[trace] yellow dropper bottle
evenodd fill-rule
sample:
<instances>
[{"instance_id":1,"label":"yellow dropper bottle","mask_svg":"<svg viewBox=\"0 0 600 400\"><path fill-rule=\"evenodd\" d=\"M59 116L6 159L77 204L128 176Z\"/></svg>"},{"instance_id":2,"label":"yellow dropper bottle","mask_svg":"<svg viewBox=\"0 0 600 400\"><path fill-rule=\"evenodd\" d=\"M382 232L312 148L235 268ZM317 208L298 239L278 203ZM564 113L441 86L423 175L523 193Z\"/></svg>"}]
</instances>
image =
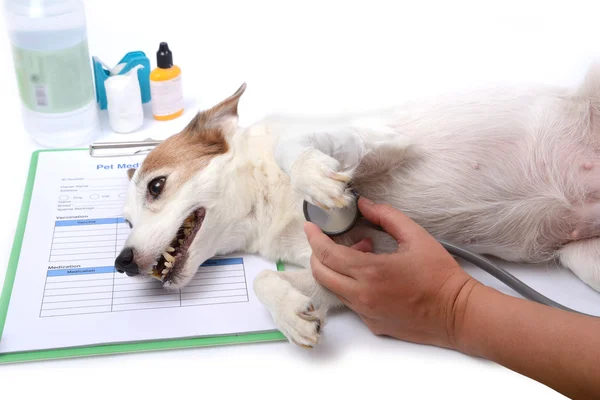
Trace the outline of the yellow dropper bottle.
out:
<instances>
[{"instance_id":1,"label":"yellow dropper bottle","mask_svg":"<svg viewBox=\"0 0 600 400\"><path fill-rule=\"evenodd\" d=\"M150 77L150 81L152 112L155 119L162 121L174 119L182 115L184 110L181 75L181 70L179 66L173 64L173 56L166 42L161 42L157 54L157 67L151 71Z\"/></svg>"}]
</instances>

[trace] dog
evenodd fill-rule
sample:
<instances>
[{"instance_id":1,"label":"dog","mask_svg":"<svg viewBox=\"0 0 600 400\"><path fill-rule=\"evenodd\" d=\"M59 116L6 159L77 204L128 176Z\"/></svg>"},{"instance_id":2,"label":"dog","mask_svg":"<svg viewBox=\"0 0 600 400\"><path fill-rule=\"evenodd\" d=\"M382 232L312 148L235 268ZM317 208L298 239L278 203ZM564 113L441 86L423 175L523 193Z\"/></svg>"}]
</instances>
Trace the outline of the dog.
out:
<instances>
[{"instance_id":1,"label":"dog","mask_svg":"<svg viewBox=\"0 0 600 400\"><path fill-rule=\"evenodd\" d=\"M352 199L350 188L376 202L392 204L426 229L430 234L477 252L512 262L531 263L557 261L595 290L600 290L600 66L593 64L576 87L518 85L484 89L422 101L417 101L372 112L326 118L267 117L246 127L239 126L238 106L247 84L212 108L198 112L184 129L152 149L138 169L127 171L130 181L123 213L133 229L114 265L130 275L155 276L168 289L181 289L191 280L200 264L212 257L240 251L258 254L271 260L304 267L297 271L262 271L253 283L255 293L271 314L277 326L291 343L310 348L319 342L321 327L329 311L342 306L339 299L315 281L310 270L311 249L304 232L303 200L326 209L345 207ZM387 234L360 223L348 233L334 239L347 246L369 236L377 253L394 251L396 244Z\"/></svg>"}]
</instances>

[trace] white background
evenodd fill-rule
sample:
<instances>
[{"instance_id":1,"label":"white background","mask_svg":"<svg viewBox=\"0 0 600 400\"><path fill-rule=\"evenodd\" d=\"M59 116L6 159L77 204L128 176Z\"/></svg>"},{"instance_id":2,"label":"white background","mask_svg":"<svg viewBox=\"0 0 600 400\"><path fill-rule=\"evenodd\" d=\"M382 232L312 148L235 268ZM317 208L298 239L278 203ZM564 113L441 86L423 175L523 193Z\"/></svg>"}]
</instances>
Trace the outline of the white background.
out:
<instances>
[{"instance_id":1,"label":"white background","mask_svg":"<svg viewBox=\"0 0 600 400\"><path fill-rule=\"evenodd\" d=\"M234 92L244 80L249 86L240 106L241 124L247 124L270 112L332 112L364 109L393 104L414 97L491 82L540 82L571 85L579 82L590 61L600 57L600 36L597 1L411 1L381 2L283 1L87 0L90 52L112 66L128 51L144 50L155 67L155 53L160 41L167 41L183 71L185 96L189 99L187 114L174 122L154 123L148 118L145 130L126 136L111 134L107 128L103 140L161 138L179 131L195 111L209 106ZM99 398L243 398L253 393L263 398L443 398L451 399L563 398L544 386L496 365L448 351L373 336L355 316L347 312L329 319L321 346L309 351L284 343L257 344L0 366L0 397L13 399L30 393L45 399L70 397ZM7 36L0 37L0 112L2 191L2 222L0 233L0 274L3 280L15 230L31 151L37 148L23 131ZM553 299L563 301L577 297L577 293Z\"/></svg>"}]
</instances>

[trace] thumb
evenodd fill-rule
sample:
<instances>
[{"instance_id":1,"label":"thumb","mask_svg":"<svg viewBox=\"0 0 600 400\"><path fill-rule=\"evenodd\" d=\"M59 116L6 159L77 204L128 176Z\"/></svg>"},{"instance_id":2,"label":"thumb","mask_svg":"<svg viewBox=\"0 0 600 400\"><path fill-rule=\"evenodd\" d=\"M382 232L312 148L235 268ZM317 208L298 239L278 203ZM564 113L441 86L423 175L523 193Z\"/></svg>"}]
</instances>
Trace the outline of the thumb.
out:
<instances>
[{"instance_id":1,"label":"thumb","mask_svg":"<svg viewBox=\"0 0 600 400\"><path fill-rule=\"evenodd\" d=\"M313 252L321 262L325 263L327 261L325 259L331 254L331 250L334 245L335 247L335 242L321 231L319 227L313 223L309 222L305 222L304 226L304 230L308 240Z\"/></svg>"},{"instance_id":2,"label":"thumb","mask_svg":"<svg viewBox=\"0 0 600 400\"><path fill-rule=\"evenodd\" d=\"M358 204L360 211L365 218L372 223L380 226L399 243L405 241L407 234L412 230L414 230L415 222L400 211L387 204L376 204L372 201L360 196Z\"/></svg>"},{"instance_id":3,"label":"thumb","mask_svg":"<svg viewBox=\"0 0 600 400\"><path fill-rule=\"evenodd\" d=\"M357 264L364 262L358 255L368 252L372 249L368 241L359 242L355 246L351 248L343 245L339 245L321 231L318 226L310 222L305 222L304 228L308 241L313 253L320 262L333 269L340 268L347 268Z\"/></svg>"}]
</instances>

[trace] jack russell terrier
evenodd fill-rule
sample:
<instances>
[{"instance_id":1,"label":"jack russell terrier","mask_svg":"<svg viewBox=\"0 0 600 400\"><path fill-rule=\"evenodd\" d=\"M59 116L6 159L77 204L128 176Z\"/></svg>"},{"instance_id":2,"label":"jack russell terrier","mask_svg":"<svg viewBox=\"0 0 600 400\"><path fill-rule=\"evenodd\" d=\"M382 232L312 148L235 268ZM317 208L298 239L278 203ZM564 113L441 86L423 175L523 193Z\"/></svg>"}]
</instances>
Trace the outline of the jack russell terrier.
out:
<instances>
[{"instance_id":1,"label":"jack russell terrier","mask_svg":"<svg viewBox=\"0 0 600 400\"><path fill-rule=\"evenodd\" d=\"M402 211L434 236L477 252L514 262L537 263L556 260L590 286L600 292L600 66L593 65L578 87L568 88L535 85L481 90L428 102L417 102L371 113L314 119L275 116L246 127L238 126L238 103L247 86L242 85L234 94L212 108L198 113L182 131L168 138L149 153L138 169L128 171L130 182L123 214L133 229L115 263L118 269L132 275L155 276L168 289L181 289L193 278L199 265L211 257L242 251L306 268L295 271L262 271L254 282L254 292L271 313L279 330L293 343L310 348L318 342L326 312L342 305L338 299L315 281L310 270L311 249L304 232L303 200L323 208L345 207L352 200L350 188L376 202L388 203ZM396 244L390 236L359 223L352 231L334 239L348 246L368 236L373 239L375 253L394 251Z\"/></svg>"}]
</instances>

